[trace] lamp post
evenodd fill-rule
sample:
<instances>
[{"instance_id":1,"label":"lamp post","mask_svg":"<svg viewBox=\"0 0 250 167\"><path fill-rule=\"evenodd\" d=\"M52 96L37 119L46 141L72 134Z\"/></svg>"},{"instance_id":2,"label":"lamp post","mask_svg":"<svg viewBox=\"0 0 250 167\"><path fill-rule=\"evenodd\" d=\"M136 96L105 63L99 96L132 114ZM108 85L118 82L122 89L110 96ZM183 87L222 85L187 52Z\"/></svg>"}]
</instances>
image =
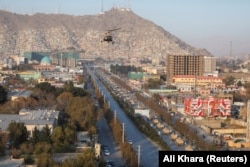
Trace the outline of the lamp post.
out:
<instances>
[{"instance_id":1,"label":"lamp post","mask_svg":"<svg viewBox=\"0 0 250 167\"><path fill-rule=\"evenodd\" d=\"M125 130L125 125L126 124L122 123L122 143L124 143Z\"/></svg>"},{"instance_id":2,"label":"lamp post","mask_svg":"<svg viewBox=\"0 0 250 167\"><path fill-rule=\"evenodd\" d=\"M114 124L116 124L116 119L117 115L116 110L114 110Z\"/></svg>"},{"instance_id":3,"label":"lamp post","mask_svg":"<svg viewBox=\"0 0 250 167\"><path fill-rule=\"evenodd\" d=\"M140 167L140 145L138 145L138 167Z\"/></svg>"}]
</instances>

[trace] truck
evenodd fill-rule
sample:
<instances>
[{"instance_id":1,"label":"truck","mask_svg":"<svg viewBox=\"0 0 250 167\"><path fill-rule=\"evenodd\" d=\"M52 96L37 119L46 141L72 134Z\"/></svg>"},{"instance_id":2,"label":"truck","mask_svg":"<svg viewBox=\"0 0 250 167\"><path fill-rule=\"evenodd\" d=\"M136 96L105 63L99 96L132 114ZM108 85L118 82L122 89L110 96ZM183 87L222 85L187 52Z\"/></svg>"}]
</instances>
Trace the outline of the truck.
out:
<instances>
[{"instance_id":1,"label":"truck","mask_svg":"<svg viewBox=\"0 0 250 167\"><path fill-rule=\"evenodd\" d=\"M163 127L162 123L158 122L156 126L158 129L162 129L164 126Z\"/></svg>"},{"instance_id":2,"label":"truck","mask_svg":"<svg viewBox=\"0 0 250 167\"><path fill-rule=\"evenodd\" d=\"M154 119L153 122L155 124L159 123L158 119Z\"/></svg>"},{"instance_id":3,"label":"truck","mask_svg":"<svg viewBox=\"0 0 250 167\"><path fill-rule=\"evenodd\" d=\"M175 140L175 141L178 146L180 146L184 144L184 142L180 137Z\"/></svg>"},{"instance_id":4,"label":"truck","mask_svg":"<svg viewBox=\"0 0 250 167\"><path fill-rule=\"evenodd\" d=\"M164 129L163 127L162 133L166 135L170 133L170 131L166 126Z\"/></svg>"},{"instance_id":5,"label":"truck","mask_svg":"<svg viewBox=\"0 0 250 167\"><path fill-rule=\"evenodd\" d=\"M171 134L171 140L173 140L173 141L177 139L177 134Z\"/></svg>"},{"instance_id":6,"label":"truck","mask_svg":"<svg viewBox=\"0 0 250 167\"><path fill-rule=\"evenodd\" d=\"M185 148L185 151L193 151L193 147L192 149L191 145L187 145Z\"/></svg>"}]
</instances>

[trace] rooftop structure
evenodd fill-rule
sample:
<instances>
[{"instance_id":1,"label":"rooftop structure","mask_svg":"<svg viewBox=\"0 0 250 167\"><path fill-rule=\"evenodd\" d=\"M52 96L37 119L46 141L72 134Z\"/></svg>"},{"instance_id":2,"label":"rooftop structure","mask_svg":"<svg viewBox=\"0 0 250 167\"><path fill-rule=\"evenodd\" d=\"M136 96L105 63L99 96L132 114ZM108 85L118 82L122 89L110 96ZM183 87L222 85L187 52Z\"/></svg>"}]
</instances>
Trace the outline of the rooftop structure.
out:
<instances>
[{"instance_id":1,"label":"rooftop structure","mask_svg":"<svg viewBox=\"0 0 250 167\"><path fill-rule=\"evenodd\" d=\"M224 87L224 84L222 79L218 77L209 76L205 76L187 75L177 75L172 77L172 82L176 84L181 84L190 85L195 87L196 86L200 86L210 88L215 88L219 86Z\"/></svg>"},{"instance_id":2,"label":"rooftop structure","mask_svg":"<svg viewBox=\"0 0 250 167\"><path fill-rule=\"evenodd\" d=\"M25 98L29 97L32 93L32 91L26 90L21 90L21 91L8 93L10 94L8 96L12 99L10 100L14 100L20 97L24 97Z\"/></svg>"},{"instance_id":3,"label":"rooftop structure","mask_svg":"<svg viewBox=\"0 0 250 167\"><path fill-rule=\"evenodd\" d=\"M19 114L0 114L0 127L2 131L7 131L7 129L10 123L14 121L17 122L24 123L27 129L31 135L32 137L32 133L35 127L37 127L38 130L40 130L47 125L51 130L52 133L54 127L57 126L57 122L59 115L59 111L43 109L35 110L23 109L19 111Z\"/></svg>"},{"instance_id":4,"label":"rooftop structure","mask_svg":"<svg viewBox=\"0 0 250 167\"><path fill-rule=\"evenodd\" d=\"M213 74L216 70L216 58L215 57L211 57L210 55L210 57L206 56L204 56L204 73L207 74Z\"/></svg>"},{"instance_id":5,"label":"rooftop structure","mask_svg":"<svg viewBox=\"0 0 250 167\"><path fill-rule=\"evenodd\" d=\"M51 65L51 61L49 57L48 56L44 56L46 57L43 57L41 61L41 65Z\"/></svg>"},{"instance_id":6,"label":"rooftop structure","mask_svg":"<svg viewBox=\"0 0 250 167\"><path fill-rule=\"evenodd\" d=\"M16 73L16 77L20 79L24 79L26 81L30 79L35 79L35 80L41 77L41 73L36 71L24 71L26 72L22 72Z\"/></svg>"},{"instance_id":7,"label":"rooftop structure","mask_svg":"<svg viewBox=\"0 0 250 167\"><path fill-rule=\"evenodd\" d=\"M80 56L79 57L79 53L75 51L70 51L66 52L62 52L52 53L51 58L52 56L52 63L56 65L60 65L62 67L76 67Z\"/></svg>"},{"instance_id":8,"label":"rooftop structure","mask_svg":"<svg viewBox=\"0 0 250 167\"><path fill-rule=\"evenodd\" d=\"M24 55L25 58L29 58L27 59L31 62L41 62L41 61L44 57L49 56L49 52L25 52Z\"/></svg>"}]
</instances>

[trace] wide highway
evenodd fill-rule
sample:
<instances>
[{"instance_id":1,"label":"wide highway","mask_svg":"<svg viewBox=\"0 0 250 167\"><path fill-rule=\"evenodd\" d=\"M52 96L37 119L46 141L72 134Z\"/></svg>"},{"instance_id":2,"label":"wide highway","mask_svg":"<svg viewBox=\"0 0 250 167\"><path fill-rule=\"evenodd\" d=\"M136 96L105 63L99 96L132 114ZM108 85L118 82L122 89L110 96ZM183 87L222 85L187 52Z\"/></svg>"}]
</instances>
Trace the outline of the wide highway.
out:
<instances>
[{"instance_id":1,"label":"wide highway","mask_svg":"<svg viewBox=\"0 0 250 167\"><path fill-rule=\"evenodd\" d=\"M133 123L126 115L115 100L114 100L112 96L106 88L102 83L96 76L94 72L95 71L89 70L89 73L97 86L104 97L106 102L109 104L110 108L116 115L117 120L124 125L124 131L126 138L125 140L128 139L132 140L133 142L132 146L137 153L137 155L139 159L138 164L140 164L140 166L147 167L157 167L159 166L158 159L158 155L159 147L154 144L142 133L141 133Z\"/></svg>"}]
</instances>

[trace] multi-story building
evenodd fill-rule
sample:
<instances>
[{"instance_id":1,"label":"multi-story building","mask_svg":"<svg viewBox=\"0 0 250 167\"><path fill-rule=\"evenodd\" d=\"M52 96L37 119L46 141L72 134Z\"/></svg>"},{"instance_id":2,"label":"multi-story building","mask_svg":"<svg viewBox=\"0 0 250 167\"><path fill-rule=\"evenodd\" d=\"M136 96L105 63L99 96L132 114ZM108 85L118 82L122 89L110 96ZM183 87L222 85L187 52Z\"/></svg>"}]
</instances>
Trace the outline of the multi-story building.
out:
<instances>
[{"instance_id":1,"label":"multi-story building","mask_svg":"<svg viewBox=\"0 0 250 167\"><path fill-rule=\"evenodd\" d=\"M151 75L147 73L143 72L129 72L128 75L128 79L131 80L144 81L148 81L150 79L155 79L160 80L160 75L154 74Z\"/></svg>"},{"instance_id":2,"label":"multi-story building","mask_svg":"<svg viewBox=\"0 0 250 167\"><path fill-rule=\"evenodd\" d=\"M35 79L36 80L41 77L41 72L35 71L26 71L22 72L16 73L16 77L19 79L24 79L22 80L28 81L30 79Z\"/></svg>"},{"instance_id":3,"label":"multi-story building","mask_svg":"<svg viewBox=\"0 0 250 167\"><path fill-rule=\"evenodd\" d=\"M224 84L222 79L218 77L208 76L204 76L186 75L177 75L172 78L173 79L172 82L177 85L180 84L187 85L191 85L193 87L198 87L207 88L216 89L218 87L224 87Z\"/></svg>"},{"instance_id":4,"label":"multi-story building","mask_svg":"<svg viewBox=\"0 0 250 167\"><path fill-rule=\"evenodd\" d=\"M48 56L44 56L46 57L43 57L39 65L35 64L37 65L32 65L35 70L42 71L54 71L55 67L55 66L51 64L51 61L49 57Z\"/></svg>"},{"instance_id":5,"label":"multi-story building","mask_svg":"<svg viewBox=\"0 0 250 167\"><path fill-rule=\"evenodd\" d=\"M168 55L166 61L167 59L166 72L166 78L168 83L172 83L173 82L172 78L177 75L195 75L199 76L203 75L204 71L204 56L202 55Z\"/></svg>"},{"instance_id":6,"label":"multi-story building","mask_svg":"<svg viewBox=\"0 0 250 167\"><path fill-rule=\"evenodd\" d=\"M52 61L52 64L58 65L62 67L76 67L78 63L79 57L79 53L73 51L71 52L63 52L54 54L52 53L51 57Z\"/></svg>"},{"instance_id":7,"label":"multi-story building","mask_svg":"<svg viewBox=\"0 0 250 167\"><path fill-rule=\"evenodd\" d=\"M211 56L204 56L204 75L209 76L207 75L214 76L216 69L216 58Z\"/></svg>"}]
</instances>

